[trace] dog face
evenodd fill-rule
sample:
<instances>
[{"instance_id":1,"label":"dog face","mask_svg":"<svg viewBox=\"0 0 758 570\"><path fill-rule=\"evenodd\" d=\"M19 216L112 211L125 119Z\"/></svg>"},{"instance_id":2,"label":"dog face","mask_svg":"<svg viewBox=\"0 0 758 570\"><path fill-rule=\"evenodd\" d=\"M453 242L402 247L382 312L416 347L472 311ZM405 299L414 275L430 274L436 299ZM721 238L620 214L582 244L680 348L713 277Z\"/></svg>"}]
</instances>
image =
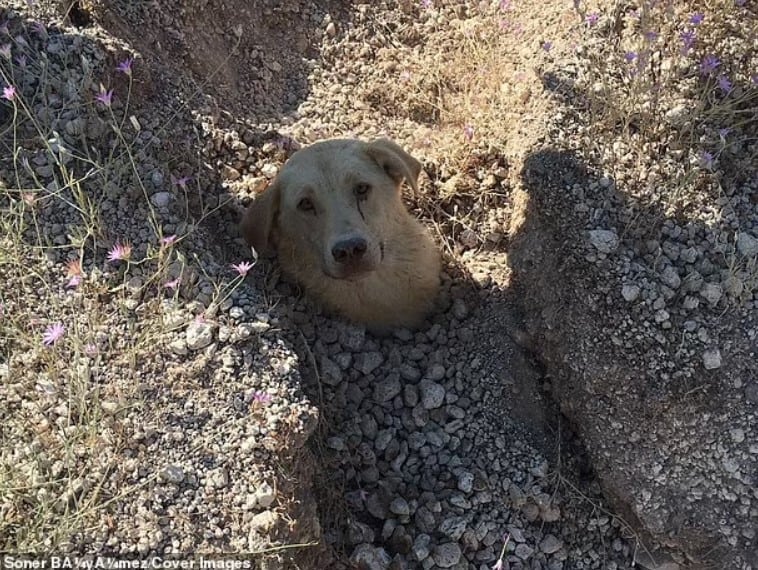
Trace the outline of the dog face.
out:
<instances>
[{"instance_id":1,"label":"dog face","mask_svg":"<svg viewBox=\"0 0 758 570\"><path fill-rule=\"evenodd\" d=\"M288 161L267 190L248 209L242 223L242 232L249 244L259 252L275 246L284 264L294 272L320 273L327 277L343 280L358 280L375 270L392 254L392 230L399 216L408 216L401 199L400 187L404 178L415 190L420 164L393 142L382 139L370 143L338 139L314 144L295 153Z\"/></svg>"}]
</instances>

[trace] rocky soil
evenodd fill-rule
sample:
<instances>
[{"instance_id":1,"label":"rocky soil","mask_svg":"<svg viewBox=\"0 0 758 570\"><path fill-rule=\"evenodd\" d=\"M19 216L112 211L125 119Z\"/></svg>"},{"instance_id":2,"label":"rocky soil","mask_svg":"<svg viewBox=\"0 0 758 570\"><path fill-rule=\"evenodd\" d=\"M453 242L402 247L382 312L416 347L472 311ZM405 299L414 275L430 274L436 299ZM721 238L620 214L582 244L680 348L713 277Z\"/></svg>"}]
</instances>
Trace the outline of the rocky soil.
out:
<instances>
[{"instance_id":1,"label":"rocky soil","mask_svg":"<svg viewBox=\"0 0 758 570\"><path fill-rule=\"evenodd\" d=\"M260 568L489 569L502 557L502 569L754 568L756 558L756 405L756 264L758 228L754 119L720 130L726 110L710 101L708 120L686 122L682 109L703 107L696 89L678 91L638 123L669 125L644 140L608 126L615 115L599 102L630 98L598 71L597 60L612 60L606 39L632 12L600 5L598 20L555 1L534 9L517 2L212 2L134 2L15 3L0 10L1 85L16 85L18 97L0 101L0 213L2 217L0 314L0 434L0 544L2 549L124 554L215 552L251 553ZM322 137L390 135L425 163L420 196L408 196L409 207L436 231L447 261L438 309L424 328L381 338L320 312L268 259L240 269L249 256L235 230L240 207L261 192L293 150ZM732 38L726 47L715 30L699 35L698 54L750 54L750 9L736 3L722 16ZM730 76L740 90L731 111L755 108L756 90L742 69L756 69L753 53ZM61 339L43 346L42 334L54 322L66 327ZM115 244L132 244L130 259L107 260ZM670 22L687 21L691 12L672 13ZM133 56L129 73L115 70ZM113 89L110 107L101 97Z\"/></svg>"}]
</instances>

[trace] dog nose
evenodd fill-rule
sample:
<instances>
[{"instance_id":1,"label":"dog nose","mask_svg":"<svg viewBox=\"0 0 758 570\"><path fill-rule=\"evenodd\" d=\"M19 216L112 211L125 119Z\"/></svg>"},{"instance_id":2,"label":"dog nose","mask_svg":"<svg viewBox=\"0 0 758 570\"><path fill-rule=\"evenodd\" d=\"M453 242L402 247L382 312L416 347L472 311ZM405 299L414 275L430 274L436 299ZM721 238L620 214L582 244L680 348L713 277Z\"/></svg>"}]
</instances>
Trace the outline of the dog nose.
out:
<instances>
[{"instance_id":1,"label":"dog nose","mask_svg":"<svg viewBox=\"0 0 758 570\"><path fill-rule=\"evenodd\" d=\"M364 255L367 250L367 243L365 239L357 237L337 242L331 250L334 260L340 263L346 263L360 259Z\"/></svg>"}]
</instances>

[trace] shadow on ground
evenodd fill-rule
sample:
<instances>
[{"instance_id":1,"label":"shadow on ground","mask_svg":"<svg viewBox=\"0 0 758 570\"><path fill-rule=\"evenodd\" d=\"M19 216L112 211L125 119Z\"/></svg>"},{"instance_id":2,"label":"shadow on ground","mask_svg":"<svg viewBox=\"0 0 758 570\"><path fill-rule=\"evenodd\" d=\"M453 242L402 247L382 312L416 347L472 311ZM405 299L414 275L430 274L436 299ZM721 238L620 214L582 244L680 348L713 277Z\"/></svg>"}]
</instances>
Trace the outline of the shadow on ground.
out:
<instances>
[{"instance_id":1,"label":"shadow on ground","mask_svg":"<svg viewBox=\"0 0 758 570\"><path fill-rule=\"evenodd\" d=\"M573 153L545 147L527 156L521 175L525 191L509 249L509 260L514 272L515 291L525 312L529 337L552 379L552 395L583 441L606 495L618 513L645 535L684 553L697 568L722 568L737 560L756 560L758 544L748 539L730 547L720 529L726 519L738 529L751 525L749 511L735 508L727 490L744 488L756 466L729 437L729 430L749 425L757 407L743 393L741 378L750 377L750 355L742 351L748 334L729 306L706 307L702 298L700 315L680 309L686 296L697 296L697 287L688 283L698 270L709 281L720 278L706 271L708 265L718 267L719 260L700 257L686 266L680 287L666 300L670 329L646 321L656 296L650 294L651 284L660 283L660 273L671 263L661 252L667 229L682 222L670 219L655 205L630 203L623 191L597 184L598 176ZM676 348L683 335L693 334L691 320L720 325L718 343L734 350L719 370L704 370L699 356ZM603 254L590 244L587 231L596 228L612 230L621 238L617 249ZM643 283L639 299L629 303L620 296L623 283ZM710 228L690 221L685 230L693 237L704 237ZM723 463L730 457L741 457L738 472ZM619 223L619 214L637 213L628 224ZM617 259L629 260L620 274ZM654 559L667 560L666 554L656 552ZM584 211L593 217L588 223Z\"/></svg>"}]
</instances>

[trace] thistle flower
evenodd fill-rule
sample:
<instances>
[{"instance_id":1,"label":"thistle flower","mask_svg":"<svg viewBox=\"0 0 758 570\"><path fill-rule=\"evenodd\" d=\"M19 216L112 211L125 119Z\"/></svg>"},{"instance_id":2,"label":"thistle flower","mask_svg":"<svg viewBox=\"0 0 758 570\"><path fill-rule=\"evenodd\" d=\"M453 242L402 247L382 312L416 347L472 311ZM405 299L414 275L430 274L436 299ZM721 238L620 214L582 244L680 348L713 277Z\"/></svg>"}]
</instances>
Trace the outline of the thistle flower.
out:
<instances>
[{"instance_id":1,"label":"thistle flower","mask_svg":"<svg viewBox=\"0 0 758 570\"><path fill-rule=\"evenodd\" d=\"M253 396L253 402L259 404L267 404L271 402L272 398L271 394L261 391L256 391Z\"/></svg>"},{"instance_id":2,"label":"thistle flower","mask_svg":"<svg viewBox=\"0 0 758 570\"><path fill-rule=\"evenodd\" d=\"M728 94L733 88L732 83L726 75L721 75L718 79L718 86L724 94Z\"/></svg>"},{"instance_id":3,"label":"thistle flower","mask_svg":"<svg viewBox=\"0 0 758 570\"><path fill-rule=\"evenodd\" d=\"M191 180L191 176L185 176L178 178L177 178L172 174L170 178L171 178L172 185L173 184L182 188L182 189L186 189L186 187L187 183Z\"/></svg>"},{"instance_id":4,"label":"thistle flower","mask_svg":"<svg viewBox=\"0 0 758 570\"><path fill-rule=\"evenodd\" d=\"M688 30L689 31L682 32L680 36L683 44L682 52L684 56L693 48L696 39L696 35L694 31Z\"/></svg>"},{"instance_id":5,"label":"thistle flower","mask_svg":"<svg viewBox=\"0 0 758 570\"><path fill-rule=\"evenodd\" d=\"M232 264L232 268L236 270L239 275L243 277L247 275L247 274L254 265L254 263L246 262L248 261L244 261L237 264Z\"/></svg>"},{"instance_id":6,"label":"thistle flower","mask_svg":"<svg viewBox=\"0 0 758 570\"><path fill-rule=\"evenodd\" d=\"M83 273L81 263L78 259L68 261L66 268L66 273L69 280L66 286L68 288L74 288L78 286L81 282L83 277Z\"/></svg>"},{"instance_id":7,"label":"thistle flower","mask_svg":"<svg viewBox=\"0 0 758 570\"><path fill-rule=\"evenodd\" d=\"M3 98L9 101L13 101L16 95L16 90L14 86L10 85L3 88Z\"/></svg>"},{"instance_id":8,"label":"thistle flower","mask_svg":"<svg viewBox=\"0 0 758 570\"><path fill-rule=\"evenodd\" d=\"M38 21L35 21L32 25L32 27L33 31L45 39L48 35L47 30L44 24Z\"/></svg>"},{"instance_id":9,"label":"thistle flower","mask_svg":"<svg viewBox=\"0 0 758 570\"><path fill-rule=\"evenodd\" d=\"M176 241L178 237L174 234L171 235L162 237L160 240L160 245L163 247L169 247L173 245Z\"/></svg>"},{"instance_id":10,"label":"thistle flower","mask_svg":"<svg viewBox=\"0 0 758 570\"><path fill-rule=\"evenodd\" d=\"M106 91L104 87L101 86L100 93L94 98L98 101L107 107L111 106L113 94L113 90Z\"/></svg>"},{"instance_id":11,"label":"thistle flower","mask_svg":"<svg viewBox=\"0 0 758 570\"><path fill-rule=\"evenodd\" d=\"M714 163L714 159L713 154L707 151L702 151L700 157L700 161L702 166L708 170L712 170Z\"/></svg>"},{"instance_id":12,"label":"thistle flower","mask_svg":"<svg viewBox=\"0 0 758 570\"><path fill-rule=\"evenodd\" d=\"M66 272L68 277L70 277L83 274L80 260L74 259L69 261L66 265Z\"/></svg>"},{"instance_id":13,"label":"thistle flower","mask_svg":"<svg viewBox=\"0 0 758 570\"><path fill-rule=\"evenodd\" d=\"M122 61L117 65L116 70L129 76L131 76L132 72L132 65L135 59L129 57Z\"/></svg>"},{"instance_id":14,"label":"thistle flower","mask_svg":"<svg viewBox=\"0 0 758 570\"><path fill-rule=\"evenodd\" d=\"M109 252L107 258L108 261L113 262L124 260L128 260L131 256L132 250L132 246L127 242L115 244Z\"/></svg>"},{"instance_id":15,"label":"thistle flower","mask_svg":"<svg viewBox=\"0 0 758 570\"><path fill-rule=\"evenodd\" d=\"M47 327L43 335L43 345L47 346L51 346L55 344L65 333L65 326L61 323L56 323Z\"/></svg>"},{"instance_id":16,"label":"thistle flower","mask_svg":"<svg viewBox=\"0 0 758 570\"><path fill-rule=\"evenodd\" d=\"M712 73L720 65L720 61L713 55L707 55L702 59L700 66L700 71L701 75L708 75Z\"/></svg>"}]
</instances>

